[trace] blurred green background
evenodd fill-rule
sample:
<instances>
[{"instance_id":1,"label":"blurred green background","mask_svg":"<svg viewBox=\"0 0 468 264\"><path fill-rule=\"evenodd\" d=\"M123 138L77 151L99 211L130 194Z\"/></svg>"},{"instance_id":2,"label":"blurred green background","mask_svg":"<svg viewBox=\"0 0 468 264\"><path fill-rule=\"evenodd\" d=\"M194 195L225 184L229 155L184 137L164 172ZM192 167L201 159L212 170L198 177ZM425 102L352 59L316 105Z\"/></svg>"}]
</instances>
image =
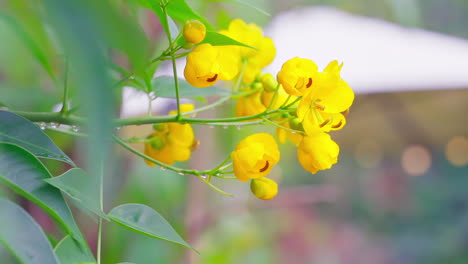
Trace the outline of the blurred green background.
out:
<instances>
[{"instance_id":1,"label":"blurred green background","mask_svg":"<svg viewBox=\"0 0 468 264\"><path fill-rule=\"evenodd\" d=\"M340 162L330 170L311 175L300 167L292 144L282 145L282 160L271 176L280 182L280 194L272 201L258 201L250 194L248 184L235 181L214 181L223 188L235 194L235 198L225 197L213 191L196 178L148 167L141 159L116 146L111 147L113 157L106 176L105 205L106 210L122 203L145 203L161 213L201 255L176 245L148 238L128 231L113 223L106 223L104 231L104 263L130 262L139 263L259 263L388 264L440 263L455 264L468 263L468 130L466 114L468 110L468 90L464 89L370 94L357 95L346 128L332 135L341 147ZM59 35L67 30L66 26L54 24L62 18L50 19L47 14L73 15L75 10L63 8L57 1L0 0L0 102L15 110L34 111L50 111L61 102L62 89L53 84L61 81L59 77L51 78L30 48L31 40L25 39L18 28L26 30L48 58L50 70L56 73L63 69L57 43L67 43ZM238 17L265 26L276 14L305 6L327 5L355 14L378 18L406 26L420 28L468 39L468 2L463 0L414 0L252 1L252 5L271 13L271 18L246 5L193 0L188 3L219 28L225 27L230 19ZM196 126L196 133L202 144L188 165L198 169L206 169L218 164L240 139L256 131L275 132L271 127L215 128ZM143 60L162 46L164 35L156 17L150 11L137 7L133 1L110 1L115 12L132 18L149 42L143 45L145 52L136 52ZM105 24L97 33L112 30L124 32L115 35L91 36L102 41L104 48L119 46L128 55L138 44L138 34L127 44L117 35L132 31L107 22L120 21L111 15L103 18L98 15L109 10L88 0L74 7L83 9L83 20ZM88 62L98 61L94 74L105 84L115 80L117 76L97 67L105 63L87 52L86 46L79 46L85 59L70 73L72 100L83 101L79 96L87 75L83 70ZM85 164L87 157L82 140L46 129L53 140L78 164ZM61 235L46 215L28 202L17 197L19 201L52 237L59 239ZM91 247L95 247L96 221L74 209L84 234L88 236ZM123 136L146 135L148 127L127 127L118 132ZM233 104L216 112L203 113L201 117L233 115ZM54 176L69 169L59 162L46 161ZM0 245L0 263L16 263ZM140 63L125 61L117 51L109 57L123 65ZM120 110L109 102L109 117ZM14 198L10 191L0 186L1 194ZM115 106L120 102L119 92L115 90ZM80 32L70 31L70 35L84 36Z\"/></svg>"}]
</instances>

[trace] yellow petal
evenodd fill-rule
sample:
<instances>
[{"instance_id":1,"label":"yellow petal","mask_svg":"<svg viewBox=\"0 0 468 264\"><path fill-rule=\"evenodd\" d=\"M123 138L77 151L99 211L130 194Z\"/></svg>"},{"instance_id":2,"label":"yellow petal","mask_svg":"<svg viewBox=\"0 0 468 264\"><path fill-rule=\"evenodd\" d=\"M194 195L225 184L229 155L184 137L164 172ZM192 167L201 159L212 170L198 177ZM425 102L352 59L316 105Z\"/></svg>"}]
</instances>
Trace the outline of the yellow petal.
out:
<instances>
[{"instance_id":1,"label":"yellow petal","mask_svg":"<svg viewBox=\"0 0 468 264\"><path fill-rule=\"evenodd\" d=\"M315 173L320 170L330 169L338 160L339 150L339 146L332 140L328 134L324 133L316 133L316 134L305 136L302 141L298 147L298 159L303 168L311 173Z\"/></svg>"}]
</instances>

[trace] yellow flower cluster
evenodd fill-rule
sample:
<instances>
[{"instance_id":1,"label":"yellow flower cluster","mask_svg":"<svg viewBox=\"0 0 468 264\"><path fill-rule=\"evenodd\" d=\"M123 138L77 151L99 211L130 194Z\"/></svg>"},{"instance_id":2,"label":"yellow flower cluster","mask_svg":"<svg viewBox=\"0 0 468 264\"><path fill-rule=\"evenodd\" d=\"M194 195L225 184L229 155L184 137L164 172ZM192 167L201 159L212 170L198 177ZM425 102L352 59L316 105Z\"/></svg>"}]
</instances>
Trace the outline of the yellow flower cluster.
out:
<instances>
[{"instance_id":1,"label":"yellow flower cluster","mask_svg":"<svg viewBox=\"0 0 468 264\"><path fill-rule=\"evenodd\" d=\"M262 68L271 63L275 56L276 50L271 39L263 36L261 28L254 24L247 24L243 21L239 19L235 19L230 24L227 30L222 30L218 32L251 47L246 47L234 45L218 46L213 46L207 43L201 44L194 48L187 57L184 75L187 81L193 86L203 88L214 85L219 80L233 80L241 71L244 72L243 79L244 83L251 83ZM198 37L201 33L189 33ZM191 39L187 36L186 39Z\"/></svg>"},{"instance_id":2,"label":"yellow flower cluster","mask_svg":"<svg viewBox=\"0 0 468 264\"><path fill-rule=\"evenodd\" d=\"M176 161L185 161L190 160L191 152L197 148L198 142L195 137L193 130L190 124L168 123L164 123L162 124L157 124L153 126L154 132L147 137L144 149L144 154L154 159L162 162L171 166ZM194 110L194 105L190 104L185 104L181 105L181 112L188 112ZM147 160L144 161L150 166L155 167L154 163ZM176 114L176 111L170 111L170 115Z\"/></svg>"},{"instance_id":3,"label":"yellow flower cluster","mask_svg":"<svg viewBox=\"0 0 468 264\"><path fill-rule=\"evenodd\" d=\"M302 96L299 102L295 116L290 121L287 128L294 126L293 129L304 131L303 135L299 137L291 132L280 129L276 131L281 142L284 142L286 137L290 138L292 142L298 146L298 158L302 166L308 171L312 173L330 168L338 161L339 147L326 132L333 130L340 130L346 123L345 114L352 105L354 98L354 93L347 83L341 79L340 74L342 65L335 61L330 62L323 72L319 72L316 64L311 60L299 58L294 58L284 63L277 77L278 81L285 89L288 94L293 95Z\"/></svg>"},{"instance_id":4,"label":"yellow flower cluster","mask_svg":"<svg viewBox=\"0 0 468 264\"><path fill-rule=\"evenodd\" d=\"M343 65L335 61L330 62L324 70L320 71L316 63L308 59L296 57L285 62L276 77L270 74L261 72L264 67L271 63L275 56L276 50L272 40L264 36L261 28L254 24L248 24L237 18L230 23L228 29L217 32L248 46L234 45L215 46L202 41L206 35L206 27L200 22L191 20L185 24L183 34L186 42L195 45L187 56L184 74L187 81L193 86L202 88L214 85L219 80L229 81L237 77L239 91L235 111L237 117L251 116L255 119L268 117L265 121L277 126L276 136L282 144L288 139L296 145L298 159L303 168L312 173L331 168L338 161L339 147L331 138L328 132L341 129L346 123L346 115L354 100L354 92L342 78L340 73ZM236 178L241 181L250 181L251 192L260 199L268 200L276 196L278 189L277 183L266 177L280 160L280 153L275 138L268 133L258 133L248 136L239 142L230 156ZM155 127L155 132L148 137L144 152L149 156L168 164L189 159L196 142L192 128L189 124L169 123Z\"/></svg>"}]
</instances>

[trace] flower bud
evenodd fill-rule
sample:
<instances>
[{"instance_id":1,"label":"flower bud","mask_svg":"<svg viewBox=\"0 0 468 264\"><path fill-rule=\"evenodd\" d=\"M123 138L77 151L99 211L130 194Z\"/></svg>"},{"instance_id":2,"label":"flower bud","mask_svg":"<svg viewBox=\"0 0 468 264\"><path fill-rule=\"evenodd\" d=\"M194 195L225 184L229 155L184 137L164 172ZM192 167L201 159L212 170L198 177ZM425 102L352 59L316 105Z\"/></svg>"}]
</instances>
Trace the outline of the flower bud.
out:
<instances>
[{"instance_id":1,"label":"flower bud","mask_svg":"<svg viewBox=\"0 0 468 264\"><path fill-rule=\"evenodd\" d=\"M297 118L293 118L289 119L289 124L291 129L300 131L304 131L301 120L300 119L296 117Z\"/></svg>"},{"instance_id":2,"label":"flower bud","mask_svg":"<svg viewBox=\"0 0 468 264\"><path fill-rule=\"evenodd\" d=\"M258 198L264 200L269 200L273 198L277 195L278 191L278 186L276 182L270 179L263 177L264 178L255 179L251 180L250 186L251 190L252 193Z\"/></svg>"},{"instance_id":3,"label":"flower bud","mask_svg":"<svg viewBox=\"0 0 468 264\"><path fill-rule=\"evenodd\" d=\"M183 35L187 42L195 44L200 43L205 38L206 34L206 29L205 25L201 22L197 20L189 20L184 24Z\"/></svg>"},{"instance_id":4,"label":"flower bud","mask_svg":"<svg viewBox=\"0 0 468 264\"><path fill-rule=\"evenodd\" d=\"M265 91L270 92L276 91L278 84L277 80L271 75L272 74L267 73L263 75L262 75L260 79L261 83L262 83L265 90Z\"/></svg>"},{"instance_id":5,"label":"flower bud","mask_svg":"<svg viewBox=\"0 0 468 264\"><path fill-rule=\"evenodd\" d=\"M262 91L264 87L263 87L262 83L258 82L254 82L252 85L252 89L258 91Z\"/></svg>"}]
</instances>

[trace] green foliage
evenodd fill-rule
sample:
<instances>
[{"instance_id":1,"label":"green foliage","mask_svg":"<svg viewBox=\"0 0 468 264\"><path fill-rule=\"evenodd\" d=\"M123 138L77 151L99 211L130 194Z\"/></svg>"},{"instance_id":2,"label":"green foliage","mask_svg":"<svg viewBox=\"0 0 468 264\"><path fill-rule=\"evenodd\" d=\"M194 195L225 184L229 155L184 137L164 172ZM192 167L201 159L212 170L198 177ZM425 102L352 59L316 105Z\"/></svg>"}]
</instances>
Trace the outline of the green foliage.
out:
<instances>
[{"instance_id":1,"label":"green foliage","mask_svg":"<svg viewBox=\"0 0 468 264\"><path fill-rule=\"evenodd\" d=\"M242 46L250 48L254 48L250 46L242 43L231 38L227 36L216 32L208 31L206 34L205 38L202 43L208 43L214 46L231 45L235 45Z\"/></svg>"},{"instance_id":2,"label":"green foliage","mask_svg":"<svg viewBox=\"0 0 468 264\"><path fill-rule=\"evenodd\" d=\"M46 236L38 224L19 206L7 200L0 199L0 210L2 213L2 217L0 221L0 240L22 263L35 264L60 264Z\"/></svg>"},{"instance_id":3,"label":"green foliage","mask_svg":"<svg viewBox=\"0 0 468 264\"><path fill-rule=\"evenodd\" d=\"M44 132L37 126L32 123L28 120L22 117L7 111L0 110L0 142L12 143L20 146L38 157L60 160L74 166L73 161L60 150Z\"/></svg>"},{"instance_id":4,"label":"green foliage","mask_svg":"<svg viewBox=\"0 0 468 264\"><path fill-rule=\"evenodd\" d=\"M62 175L48 179L47 178L46 182L59 189L73 199L79 206L87 209L99 216L99 217L106 218L105 213L100 209L99 200L99 186L95 184L92 178L83 170L78 168L74 168L69 170Z\"/></svg>"},{"instance_id":5,"label":"green foliage","mask_svg":"<svg viewBox=\"0 0 468 264\"><path fill-rule=\"evenodd\" d=\"M66 264L71 263L69 264L84 263L95 263L94 258L88 255L83 253L78 244L71 237L67 235L55 246L54 251L56 255L62 264Z\"/></svg>"},{"instance_id":6,"label":"green foliage","mask_svg":"<svg viewBox=\"0 0 468 264\"><path fill-rule=\"evenodd\" d=\"M15 145L4 143L0 143L0 182L8 186L16 192L31 201L35 203L43 209L68 233L81 243L81 246L90 254L85 241L71 214L70 210L59 190L43 181L52 177L47 169L31 154L21 147Z\"/></svg>"},{"instance_id":7,"label":"green foliage","mask_svg":"<svg viewBox=\"0 0 468 264\"><path fill-rule=\"evenodd\" d=\"M55 75L52 68L47 55L39 43L37 42L38 36L33 37L29 33L17 20L10 16L4 13L0 13L0 20L9 26L13 32L15 32L32 54L47 72L53 80L55 79ZM40 33L44 34L39 38L44 39L45 34L44 30L38 30L36 34Z\"/></svg>"},{"instance_id":8,"label":"green foliage","mask_svg":"<svg viewBox=\"0 0 468 264\"><path fill-rule=\"evenodd\" d=\"M142 204L125 204L114 208L109 213L109 218L113 221L129 229L147 236L160 239L179 244L192 249L196 251L182 239L167 221L158 213L150 207Z\"/></svg>"}]
</instances>

